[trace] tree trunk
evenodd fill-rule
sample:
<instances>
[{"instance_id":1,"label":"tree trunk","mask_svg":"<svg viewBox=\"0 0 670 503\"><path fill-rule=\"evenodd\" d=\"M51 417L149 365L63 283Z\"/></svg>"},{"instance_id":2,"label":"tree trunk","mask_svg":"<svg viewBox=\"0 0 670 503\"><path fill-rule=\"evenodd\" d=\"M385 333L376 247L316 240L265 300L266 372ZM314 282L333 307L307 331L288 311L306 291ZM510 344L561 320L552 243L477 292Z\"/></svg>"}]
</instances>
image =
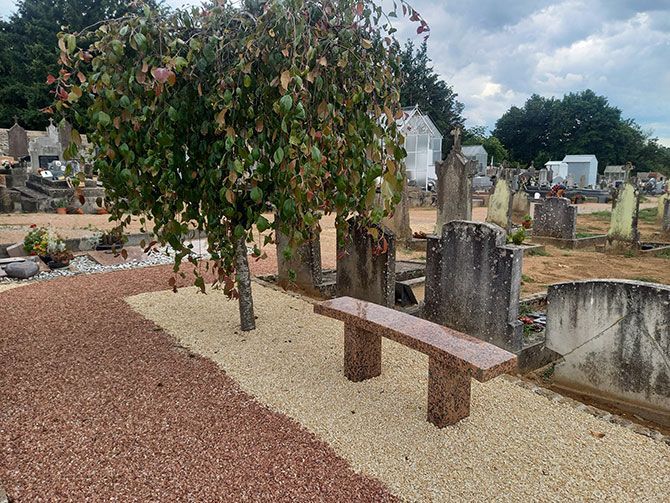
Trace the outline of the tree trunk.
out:
<instances>
[{"instance_id":1,"label":"tree trunk","mask_svg":"<svg viewBox=\"0 0 670 503\"><path fill-rule=\"evenodd\" d=\"M239 306L241 326L241 330L246 331L250 331L255 329L255 320L251 284L251 278L247 256L246 235L237 241L236 246L236 257L235 257L237 276L237 284L239 295Z\"/></svg>"}]
</instances>

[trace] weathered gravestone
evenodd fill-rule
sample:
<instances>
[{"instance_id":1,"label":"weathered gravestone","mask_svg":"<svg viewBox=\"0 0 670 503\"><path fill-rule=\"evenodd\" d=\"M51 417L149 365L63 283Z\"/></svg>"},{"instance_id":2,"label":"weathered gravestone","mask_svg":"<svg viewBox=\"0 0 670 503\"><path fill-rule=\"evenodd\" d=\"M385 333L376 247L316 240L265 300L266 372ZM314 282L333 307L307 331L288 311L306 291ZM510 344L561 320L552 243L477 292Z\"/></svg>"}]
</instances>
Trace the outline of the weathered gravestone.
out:
<instances>
[{"instance_id":1,"label":"weathered gravestone","mask_svg":"<svg viewBox=\"0 0 670 503\"><path fill-rule=\"evenodd\" d=\"M624 187L617 196L613 204L610 227L607 235L610 242L614 241L625 242L635 244L639 243L639 234L637 226L638 222L639 202L639 194L631 183L626 183Z\"/></svg>"},{"instance_id":2,"label":"weathered gravestone","mask_svg":"<svg viewBox=\"0 0 670 503\"><path fill-rule=\"evenodd\" d=\"M28 155L28 138L26 130L18 124L16 116L15 118L15 122L8 132L8 155L18 160L19 159Z\"/></svg>"},{"instance_id":3,"label":"weathered gravestone","mask_svg":"<svg viewBox=\"0 0 670 503\"><path fill-rule=\"evenodd\" d=\"M489 205L486 220L486 222L495 224L507 231L511 230L512 222L512 209L513 199L510 184L508 180L502 178L498 179L493 193L489 201Z\"/></svg>"},{"instance_id":4,"label":"weathered gravestone","mask_svg":"<svg viewBox=\"0 0 670 503\"><path fill-rule=\"evenodd\" d=\"M546 347L564 357L555 365L553 379L556 384L578 391L639 407L640 411L664 413L666 421L670 426L670 286L622 280L590 280L550 285L548 291L548 304L546 332Z\"/></svg>"},{"instance_id":5,"label":"weathered gravestone","mask_svg":"<svg viewBox=\"0 0 670 503\"><path fill-rule=\"evenodd\" d=\"M664 207L663 215L662 230L667 233L670 233L670 198L665 200Z\"/></svg>"},{"instance_id":6,"label":"weathered gravestone","mask_svg":"<svg viewBox=\"0 0 670 503\"><path fill-rule=\"evenodd\" d=\"M404 183L400 201L395 208L393 214L390 218L386 218L383 223L394 235L397 243L401 243L408 247L411 242L413 235L410 224L409 201L409 191L406 179L406 176L404 176L405 183ZM404 166L402 171L405 172Z\"/></svg>"},{"instance_id":7,"label":"weathered gravestone","mask_svg":"<svg viewBox=\"0 0 670 503\"><path fill-rule=\"evenodd\" d=\"M477 163L473 160L469 160L463 155L460 140L460 130L456 129L451 133L454 137L454 145L446 159L435 164L437 178L437 215L436 232L440 233L443 225L452 220L472 220L472 180L477 169Z\"/></svg>"},{"instance_id":8,"label":"weathered gravestone","mask_svg":"<svg viewBox=\"0 0 670 503\"><path fill-rule=\"evenodd\" d=\"M289 245L289 241L287 236L276 229L275 238L277 249L278 273L278 284L285 288L294 283L297 287L310 293L318 293L318 286L322 281L322 270L320 248L320 238L318 233L310 240L306 241L297 247L293 252L290 258L285 255L285 251ZM291 270L294 274L294 278L291 278Z\"/></svg>"},{"instance_id":9,"label":"weathered gravestone","mask_svg":"<svg viewBox=\"0 0 670 503\"><path fill-rule=\"evenodd\" d=\"M664 216L664 212L666 201L670 201L670 193L668 191L659 197L657 205L658 210L657 211L657 218L659 222L663 223ZM670 184L668 188L670 191Z\"/></svg>"},{"instance_id":10,"label":"weathered gravestone","mask_svg":"<svg viewBox=\"0 0 670 503\"><path fill-rule=\"evenodd\" d=\"M540 237L547 237L570 240L576 239L576 224L578 211L577 206L571 204L570 200L566 198L551 197L547 199L542 203L535 206L533 228L533 235Z\"/></svg>"},{"instance_id":11,"label":"weathered gravestone","mask_svg":"<svg viewBox=\"0 0 670 503\"><path fill-rule=\"evenodd\" d=\"M496 225L463 221L451 221L444 226L440 237L428 237L424 313L427 319L489 342L509 351L518 352L522 347L522 324L518 319L518 314L523 252L521 248L506 244L506 232Z\"/></svg>"},{"instance_id":12,"label":"weathered gravestone","mask_svg":"<svg viewBox=\"0 0 670 503\"><path fill-rule=\"evenodd\" d=\"M350 220L348 229L338 229L337 278L337 296L348 296L393 308L395 300L395 239L392 233L378 229L373 230L379 235L373 238L366 228L359 227L355 220Z\"/></svg>"},{"instance_id":13,"label":"weathered gravestone","mask_svg":"<svg viewBox=\"0 0 670 503\"><path fill-rule=\"evenodd\" d=\"M520 216L522 217L530 214L530 201L527 193L523 190L519 190L514 194L512 202L512 208L514 215Z\"/></svg>"}]
</instances>

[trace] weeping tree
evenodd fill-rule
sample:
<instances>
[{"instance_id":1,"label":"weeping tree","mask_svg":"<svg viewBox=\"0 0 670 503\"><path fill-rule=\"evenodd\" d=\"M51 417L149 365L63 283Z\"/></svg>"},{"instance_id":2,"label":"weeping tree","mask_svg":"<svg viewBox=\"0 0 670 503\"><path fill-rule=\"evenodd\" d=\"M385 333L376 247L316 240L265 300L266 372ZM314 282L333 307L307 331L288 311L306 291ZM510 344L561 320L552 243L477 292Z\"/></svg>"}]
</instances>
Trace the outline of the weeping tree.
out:
<instances>
[{"instance_id":1,"label":"weeping tree","mask_svg":"<svg viewBox=\"0 0 670 503\"><path fill-rule=\"evenodd\" d=\"M376 239L383 239L374 226L390 213L398 201L403 181L400 163L405 154L396 120L402 116L399 92L399 49L390 20L397 12L385 12L371 0L271 0L238 6L223 0L204 7L178 11L144 8L141 12L99 24L84 32L59 34L61 72L51 78L57 98L54 108L73 125L71 155L75 155L84 126L96 149L95 166L107 191L113 218L127 226L133 215L150 224L159 244L168 244L176 251L175 276L184 262L195 263L195 285L205 291L204 273L211 268L217 285L239 301L242 330L255 328L248 255L262 256L262 247L272 242L272 229L278 225L294 247L318 231L321 215L336 212L339 226L355 215ZM206 233L212 261L199 265L184 237L194 228ZM418 33L429 30L424 20L404 2L401 11L418 24ZM375 204L375 191L381 185L383 205ZM267 211L275 212L276 219L266 219ZM169 280L175 289L176 276Z\"/></svg>"}]
</instances>

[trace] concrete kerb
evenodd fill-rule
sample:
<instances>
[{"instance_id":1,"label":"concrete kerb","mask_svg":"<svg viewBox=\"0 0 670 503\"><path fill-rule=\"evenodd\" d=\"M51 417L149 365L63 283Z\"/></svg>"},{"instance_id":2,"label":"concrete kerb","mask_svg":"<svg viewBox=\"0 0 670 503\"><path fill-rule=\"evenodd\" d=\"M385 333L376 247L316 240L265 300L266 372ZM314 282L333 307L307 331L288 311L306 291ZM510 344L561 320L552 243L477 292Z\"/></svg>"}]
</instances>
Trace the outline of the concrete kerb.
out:
<instances>
[{"instance_id":1,"label":"concrete kerb","mask_svg":"<svg viewBox=\"0 0 670 503\"><path fill-rule=\"evenodd\" d=\"M73 238L65 239L65 242L68 249L73 252L85 251L89 251L94 248L90 237L83 237L79 238ZM142 241L149 242L153 236L147 233L135 233L127 235L127 241L125 244L129 246L139 246ZM5 244L0 244L0 258L4 258L8 257L7 248L17 243L7 243Z\"/></svg>"}]
</instances>

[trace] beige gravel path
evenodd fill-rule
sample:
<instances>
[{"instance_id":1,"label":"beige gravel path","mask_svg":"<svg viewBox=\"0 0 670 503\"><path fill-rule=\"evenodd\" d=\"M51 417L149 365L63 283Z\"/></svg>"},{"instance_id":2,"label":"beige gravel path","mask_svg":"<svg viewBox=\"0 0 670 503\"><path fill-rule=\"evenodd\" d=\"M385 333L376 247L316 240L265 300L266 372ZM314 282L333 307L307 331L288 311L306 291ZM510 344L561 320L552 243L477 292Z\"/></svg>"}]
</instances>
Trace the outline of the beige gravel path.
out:
<instances>
[{"instance_id":1,"label":"beige gravel path","mask_svg":"<svg viewBox=\"0 0 670 503\"><path fill-rule=\"evenodd\" d=\"M6 291L15 288L26 285L28 283L6 283L4 284L0 284L0 292ZM2 503L1 499L0 503Z\"/></svg>"},{"instance_id":2,"label":"beige gravel path","mask_svg":"<svg viewBox=\"0 0 670 503\"><path fill-rule=\"evenodd\" d=\"M272 408L294 418L333 446L355 469L380 479L396 494L408 500L429 501L586 501L667 501L670 495L670 447L547 399L499 378L484 385L473 381L471 416L453 427L439 430L425 421L427 362L425 356L385 340L383 376L364 383L351 383L342 376L342 323L315 315L310 304L277 291L254 284L254 298L259 317L257 331L245 334L240 333L236 302L227 302L221 293L196 294L194 289L143 294L127 299L133 308L174 335L179 343L217 362L241 387Z\"/></svg>"}]
</instances>

